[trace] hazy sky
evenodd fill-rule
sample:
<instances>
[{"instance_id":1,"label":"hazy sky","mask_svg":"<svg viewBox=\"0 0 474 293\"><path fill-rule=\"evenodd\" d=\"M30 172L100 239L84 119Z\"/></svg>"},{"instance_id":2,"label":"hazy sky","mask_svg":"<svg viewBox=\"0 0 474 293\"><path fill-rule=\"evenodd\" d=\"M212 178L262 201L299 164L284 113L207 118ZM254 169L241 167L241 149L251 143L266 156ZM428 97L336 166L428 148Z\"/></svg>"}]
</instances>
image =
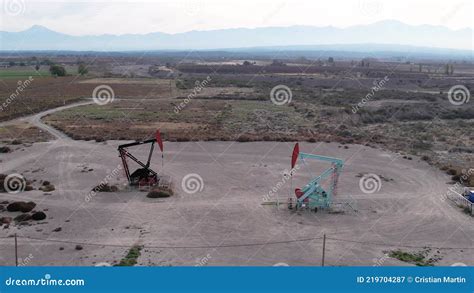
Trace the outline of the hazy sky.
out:
<instances>
[{"instance_id":1,"label":"hazy sky","mask_svg":"<svg viewBox=\"0 0 474 293\"><path fill-rule=\"evenodd\" d=\"M321 0L206 0L108 1L100 1L80 0L76 1L8 0L1 0L1 9L0 30L9 31L17 31L26 29L33 25L43 25L53 30L73 35L102 34L148 33L157 31L171 33L199 30L222 29L226 28L303 25L344 27L360 24L366 24L387 19L394 19L410 24L428 24L445 26L453 29L474 28L473 5L472 0Z\"/></svg>"}]
</instances>

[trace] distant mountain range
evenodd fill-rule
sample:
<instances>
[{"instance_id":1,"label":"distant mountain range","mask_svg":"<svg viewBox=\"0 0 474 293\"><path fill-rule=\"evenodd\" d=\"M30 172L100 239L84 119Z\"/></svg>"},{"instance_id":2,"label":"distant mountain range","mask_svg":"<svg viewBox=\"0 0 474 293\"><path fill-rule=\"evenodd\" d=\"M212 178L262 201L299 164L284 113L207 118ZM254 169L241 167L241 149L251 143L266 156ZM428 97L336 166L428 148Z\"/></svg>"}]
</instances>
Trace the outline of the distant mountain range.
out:
<instances>
[{"instance_id":1,"label":"distant mountain range","mask_svg":"<svg viewBox=\"0 0 474 293\"><path fill-rule=\"evenodd\" d=\"M358 25L345 28L301 26L256 28L252 29L243 28L201 31L192 31L183 33L169 34L160 32L144 34L73 36L56 32L41 26L34 26L24 31L16 32L10 32L0 31L0 50L4 51L13 50L60 50L83 51L119 51L184 50L221 50L230 48L247 50L258 47L262 50L273 48L286 48L290 50L343 50L365 50L374 50L377 46L389 51L406 50L406 46L430 48L435 51L439 48L453 49L444 52L467 54L472 57L473 49L473 30L469 28L458 30L452 30L445 27L426 25L414 26L395 21L382 21L368 25ZM360 44L378 44L374 47Z\"/></svg>"}]
</instances>

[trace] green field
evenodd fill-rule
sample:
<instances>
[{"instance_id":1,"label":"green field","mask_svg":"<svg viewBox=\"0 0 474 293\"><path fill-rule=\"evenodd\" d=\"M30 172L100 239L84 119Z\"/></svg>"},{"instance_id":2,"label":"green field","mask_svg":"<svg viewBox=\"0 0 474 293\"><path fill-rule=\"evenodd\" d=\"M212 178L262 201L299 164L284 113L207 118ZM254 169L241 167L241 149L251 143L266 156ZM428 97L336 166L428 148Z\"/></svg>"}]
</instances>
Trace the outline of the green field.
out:
<instances>
[{"instance_id":1,"label":"green field","mask_svg":"<svg viewBox=\"0 0 474 293\"><path fill-rule=\"evenodd\" d=\"M48 77L52 75L49 71L50 66L46 65L42 65L38 71L35 70L34 66L30 66L17 66L6 68L0 68L0 79L22 79L27 78L30 76L38 78L43 77ZM66 71L68 75L73 75L77 74L77 66L73 65L74 66L65 66Z\"/></svg>"},{"instance_id":2,"label":"green field","mask_svg":"<svg viewBox=\"0 0 474 293\"><path fill-rule=\"evenodd\" d=\"M45 69L40 69L39 71L28 69L0 69L0 79L10 79L27 78L30 76L35 77L39 77L50 76L49 70Z\"/></svg>"}]
</instances>

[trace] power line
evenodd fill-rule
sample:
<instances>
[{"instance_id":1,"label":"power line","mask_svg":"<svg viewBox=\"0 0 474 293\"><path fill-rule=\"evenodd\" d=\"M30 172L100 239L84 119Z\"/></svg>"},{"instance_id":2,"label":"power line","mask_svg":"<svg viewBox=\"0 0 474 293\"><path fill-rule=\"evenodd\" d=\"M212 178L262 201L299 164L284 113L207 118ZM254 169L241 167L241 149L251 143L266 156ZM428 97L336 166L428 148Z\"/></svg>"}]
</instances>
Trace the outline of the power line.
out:
<instances>
[{"instance_id":1,"label":"power line","mask_svg":"<svg viewBox=\"0 0 474 293\"><path fill-rule=\"evenodd\" d=\"M256 243L231 244L215 245L208 245L186 246L152 246L142 245L143 248L160 249L201 249L224 248L237 247L258 246L279 244L283 244L299 242L303 242L317 240L322 239L322 237L315 237L313 238L308 238L291 240L281 241L276 241ZM113 247L128 248L133 245L107 244L85 242L71 241L67 240L51 239L47 239L32 237L22 236L18 236L18 238L22 238L32 240L51 242L61 243L74 244L93 246L104 246ZM2 237L1 239L12 238L10 237Z\"/></svg>"},{"instance_id":2,"label":"power line","mask_svg":"<svg viewBox=\"0 0 474 293\"><path fill-rule=\"evenodd\" d=\"M207 249L222 248L241 247L245 247L269 245L286 244L300 242L305 242L324 239L321 237L313 237L311 238L305 238L281 241L272 241L256 243L225 244L219 245L207 245L185 246L156 246L142 245L143 248L156 249ZM355 243L366 245L393 247L413 248L420 249L427 249L425 248L444 250L469 250L474 249L474 247L439 247L424 245L425 246L406 245L391 243L386 243L366 241L361 241L346 239L326 237L326 240L331 240L340 242ZM20 238L38 241L43 241L57 243L76 244L88 246L100 246L113 247L128 248L133 245L93 243L77 241L54 239L49 239L25 236L16 236ZM2 239L13 238L11 237L0 237Z\"/></svg>"},{"instance_id":3,"label":"power line","mask_svg":"<svg viewBox=\"0 0 474 293\"><path fill-rule=\"evenodd\" d=\"M327 237L326 239L343 242L357 243L366 245L383 246L398 247L411 248L424 249L428 248L433 249L437 249L442 250L440 249L451 250L465 250L474 249L474 247L439 247L424 245L425 246L405 245L399 244L385 243L375 242L365 241L361 241L345 239Z\"/></svg>"}]
</instances>

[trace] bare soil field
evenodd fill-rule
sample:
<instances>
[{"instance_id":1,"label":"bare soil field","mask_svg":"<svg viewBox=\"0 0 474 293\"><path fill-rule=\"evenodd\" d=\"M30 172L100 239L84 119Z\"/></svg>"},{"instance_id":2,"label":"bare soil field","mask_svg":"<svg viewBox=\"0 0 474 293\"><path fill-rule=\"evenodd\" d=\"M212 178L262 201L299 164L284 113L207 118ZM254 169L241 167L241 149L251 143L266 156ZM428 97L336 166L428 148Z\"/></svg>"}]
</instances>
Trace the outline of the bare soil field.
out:
<instances>
[{"instance_id":1,"label":"bare soil field","mask_svg":"<svg viewBox=\"0 0 474 293\"><path fill-rule=\"evenodd\" d=\"M21 123L16 123L12 125L6 125L0 126L0 141L4 143L12 144L17 144L39 142L43 142L51 140L53 137L49 133L31 125L30 123L25 122Z\"/></svg>"},{"instance_id":2,"label":"bare soil field","mask_svg":"<svg viewBox=\"0 0 474 293\"><path fill-rule=\"evenodd\" d=\"M108 82L113 85L114 96L117 98L134 98L149 99L159 98L164 96L169 97L170 93L174 95L178 94L173 81L142 79L138 83L133 80L126 81L118 79L86 79L79 77L68 76L59 78L48 77L34 78L25 86L20 87L19 82L23 82L29 78L27 77L23 80L10 79L4 80L0 83L0 104L3 108L0 112L0 121L2 121L36 113L48 109L76 102L82 99L91 99L95 88L101 85L107 85Z\"/></svg>"},{"instance_id":3,"label":"bare soil field","mask_svg":"<svg viewBox=\"0 0 474 293\"><path fill-rule=\"evenodd\" d=\"M48 216L45 220L11 224L1 229L1 265L13 265L13 238L4 238L17 233L19 237L19 251L21 258L31 257L30 265L93 265L101 263L117 264L133 245L144 246L137 265L159 265L163 266L198 265L206 257L206 265L273 265L281 262L290 265L319 265L323 233L328 236L326 265L409 265L385 255L391 251L399 249L414 253L427 250L426 259L435 258L434 265L450 265L459 261L472 266L474 259L469 250L472 246L472 225L465 225L470 218L444 199L449 177L416 158L410 161L402 159L396 154L358 145L349 145L346 149L335 143L312 143L302 144L303 151L345 159L346 166L340 178L338 201L351 203L352 207L336 213L287 210L286 205L262 205L268 192L278 183L289 166L292 144L283 142L261 142L247 143L225 142L198 142L166 143L164 170L160 168L159 158L153 162L153 167L173 177L176 194L170 198L158 199L145 198L146 192L125 190L122 173L113 173L120 163L116 153L117 141L100 143L63 140L42 143L36 143L21 153L15 152L1 155L3 160L1 173L19 172L32 182L35 190L14 194L0 193L1 202L32 201L36 203L35 211L43 211ZM373 194L365 194L360 191L358 173L376 173L386 178L379 191ZM197 173L202 179L202 188L193 194L185 193L180 181L189 173ZM109 174L116 174L110 183L120 186L121 191L90 194L91 189ZM293 187L302 185L311 176L305 170L295 176ZM49 180L57 188L50 192L36 190L43 180ZM290 191L290 185L287 181L277 193L281 201L285 201ZM21 213L2 211L0 215L15 217ZM310 172L320 172L324 166L317 165ZM140 149L139 156L146 156L146 149Z\"/></svg>"}]
</instances>

